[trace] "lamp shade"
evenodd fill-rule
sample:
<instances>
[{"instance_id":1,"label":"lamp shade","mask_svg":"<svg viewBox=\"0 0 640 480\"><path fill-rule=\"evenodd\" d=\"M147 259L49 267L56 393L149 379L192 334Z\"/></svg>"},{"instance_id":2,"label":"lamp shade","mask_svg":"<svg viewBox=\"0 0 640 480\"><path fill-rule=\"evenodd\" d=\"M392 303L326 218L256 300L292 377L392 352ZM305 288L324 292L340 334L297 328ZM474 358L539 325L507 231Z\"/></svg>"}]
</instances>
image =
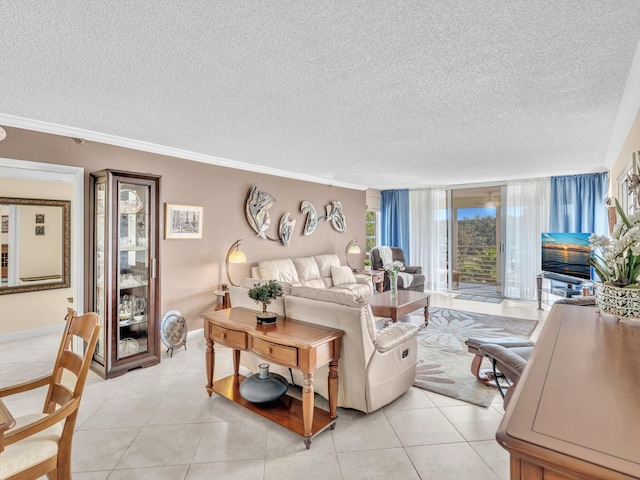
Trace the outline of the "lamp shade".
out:
<instances>
[{"instance_id":1,"label":"lamp shade","mask_svg":"<svg viewBox=\"0 0 640 480\"><path fill-rule=\"evenodd\" d=\"M246 260L246 255L240 250L234 250L229 254L228 261L230 263L239 264L246 263L247 259Z\"/></svg>"},{"instance_id":2,"label":"lamp shade","mask_svg":"<svg viewBox=\"0 0 640 480\"><path fill-rule=\"evenodd\" d=\"M229 281L233 286L237 287L238 285L232 279L230 273L229 266L231 263L236 264L246 263L247 259L245 254L239 248L240 244L240 240L238 240L232 244L227 253L225 261L225 268Z\"/></svg>"},{"instance_id":3,"label":"lamp shade","mask_svg":"<svg viewBox=\"0 0 640 480\"><path fill-rule=\"evenodd\" d=\"M357 244L357 238L353 238L347 245L345 249L345 259L347 266L349 266L352 270L356 271L356 269L350 264L349 259L349 255L354 254L360 254L361 251L359 246Z\"/></svg>"}]
</instances>

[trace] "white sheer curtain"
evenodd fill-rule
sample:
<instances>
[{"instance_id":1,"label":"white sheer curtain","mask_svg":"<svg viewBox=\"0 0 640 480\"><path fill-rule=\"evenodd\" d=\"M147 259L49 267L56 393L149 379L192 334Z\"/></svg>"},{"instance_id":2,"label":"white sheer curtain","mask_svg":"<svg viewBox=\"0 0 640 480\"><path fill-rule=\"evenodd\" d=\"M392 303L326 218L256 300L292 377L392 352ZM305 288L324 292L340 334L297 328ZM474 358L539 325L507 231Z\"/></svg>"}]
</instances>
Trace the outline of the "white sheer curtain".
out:
<instances>
[{"instance_id":1,"label":"white sheer curtain","mask_svg":"<svg viewBox=\"0 0 640 480\"><path fill-rule=\"evenodd\" d=\"M446 190L442 189L409 190L410 248L412 265L421 265L425 276L425 290L447 290L447 267L446 263L447 237Z\"/></svg>"},{"instance_id":2,"label":"white sheer curtain","mask_svg":"<svg viewBox=\"0 0 640 480\"><path fill-rule=\"evenodd\" d=\"M505 284L504 295L510 298L526 300L535 300L537 296L536 276L541 272L541 233L547 231L549 227L550 185L550 178L514 181L507 184L506 202L505 261Z\"/></svg>"}]
</instances>

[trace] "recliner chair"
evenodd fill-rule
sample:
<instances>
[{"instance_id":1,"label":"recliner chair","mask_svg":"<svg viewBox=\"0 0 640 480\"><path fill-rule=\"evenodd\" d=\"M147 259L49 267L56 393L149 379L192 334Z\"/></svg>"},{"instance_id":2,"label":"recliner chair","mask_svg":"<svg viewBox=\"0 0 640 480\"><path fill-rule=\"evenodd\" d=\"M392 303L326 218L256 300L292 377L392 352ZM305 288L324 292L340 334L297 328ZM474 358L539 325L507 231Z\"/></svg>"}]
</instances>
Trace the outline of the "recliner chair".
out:
<instances>
[{"instance_id":1,"label":"recliner chair","mask_svg":"<svg viewBox=\"0 0 640 480\"><path fill-rule=\"evenodd\" d=\"M503 404L506 409L513 389L508 387L514 387L522 374L534 349L534 346L512 347L506 347L496 343L480 344L479 351L480 355L488 358L492 364L492 377L495 382L499 392L503 398ZM501 383L502 378L507 382L506 386Z\"/></svg>"},{"instance_id":2,"label":"recliner chair","mask_svg":"<svg viewBox=\"0 0 640 480\"><path fill-rule=\"evenodd\" d=\"M405 287L405 282L402 276L398 276L398 289L423 292L425 284L425 277L422 273L422 266L412 266L406 265L405 258L402 249L395 247L390 247L392 254L392 260L401 262L406 268L400 273L410 274L412 278L411 284ZM383 270L383 262L378 248L374 247L371 251L372 268L375 270ZM384 284L384 291L389 290L390 284L388 276L385 271L383 286Z\"/></svg>"}]
</instances>

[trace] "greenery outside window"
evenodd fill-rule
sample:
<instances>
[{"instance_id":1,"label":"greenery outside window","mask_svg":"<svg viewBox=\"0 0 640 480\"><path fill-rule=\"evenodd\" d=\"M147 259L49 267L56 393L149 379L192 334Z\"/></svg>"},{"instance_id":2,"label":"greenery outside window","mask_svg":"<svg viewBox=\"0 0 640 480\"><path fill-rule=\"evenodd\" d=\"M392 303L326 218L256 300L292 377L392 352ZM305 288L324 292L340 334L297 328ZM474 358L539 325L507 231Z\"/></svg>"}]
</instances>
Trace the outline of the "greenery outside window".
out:
<instances>
[{"instance_id":1,"label":"greenery outside window","mask_svg":"<svg viewBox=\"0 0 640 480\"><path fill-rule=\"evenodd\" d=\"M366 247L366 252L370 252L377 244L377 219L378 215L377 212L372 211L368 210L366 213L365 227L366 237L365 241Z\"/></svg>"}]
</instances>

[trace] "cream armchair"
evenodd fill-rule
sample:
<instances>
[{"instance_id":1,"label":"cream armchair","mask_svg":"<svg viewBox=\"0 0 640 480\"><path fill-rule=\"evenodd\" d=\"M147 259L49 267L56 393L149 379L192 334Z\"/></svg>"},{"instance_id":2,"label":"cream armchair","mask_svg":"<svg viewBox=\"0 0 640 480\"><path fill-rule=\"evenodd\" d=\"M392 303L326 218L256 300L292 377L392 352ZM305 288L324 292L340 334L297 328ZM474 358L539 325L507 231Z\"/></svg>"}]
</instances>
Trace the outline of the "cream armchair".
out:
<instances>
[{"instance_id":1,"label":"cream armchair","mask_svg":"<svg viewBox=\"0 0 640 480\"><path fill-rule=\"evenodd\" d=\"M291 287L290 294L284 295L281 303L274 305L270 310L294 319L344 330L339 361L339 377L338 406L370 413L393 401L411 387L415 378L417 354L417 326L399 322L381 330L376 330L375 319L368 304L360 302L355 294L308 287ZM317 369L314 381L314 391L324 397L328 398L328 366ZM246 288L231 288L231 305L258 309L254 302L247 300ZM303 385L302 373L271 364L270 370L280 374L297 385ZM241 352L241 364L253 372L258 372L258 364L264 361L252 353Z\"/></svg>"}]
</instances>

